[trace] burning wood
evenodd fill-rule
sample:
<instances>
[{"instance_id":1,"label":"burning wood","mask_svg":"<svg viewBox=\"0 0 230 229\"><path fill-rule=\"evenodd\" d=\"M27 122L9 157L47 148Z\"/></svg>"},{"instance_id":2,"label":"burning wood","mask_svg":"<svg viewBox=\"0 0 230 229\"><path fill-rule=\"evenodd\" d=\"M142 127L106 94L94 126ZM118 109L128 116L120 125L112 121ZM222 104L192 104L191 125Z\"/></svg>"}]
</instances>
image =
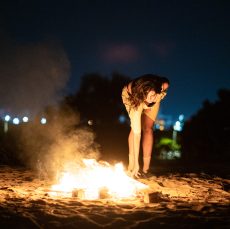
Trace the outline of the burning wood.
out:
<instances>
[{"instance_id":1,"label":"burning wood","mask_svg":"<svg viewBox=\"0 0 230 229\"><path fill-rule=\"evenodd\" d=\"M84 159L83 162L84 166L80 170L73 172L69 171L64 173L60 179L58 184L52 186L52 190L51 195L54 195L58 193L59 197L61 192L65 196L69 196L76 197L82 200L111 199L115 200L128 199L135 199L141 196L144 200L144 192L150 188L146 185L128 176L125 172L122 164L120 163L114 165L116 166L112 166L108 163L104 162L99 163L93 159Z\"/></svg>"},{"instance_id":2,"label":"burning wood","mask_svg":"<svg viewBox=\"0 0 230 229\"><path fill-rule=\"evenodd\" d=\"M86 197L85 190L83 189L74 189L72 192L72 197L74 197L78 198L82 200L86 199ZM107 199L111 198L111 195L109 195L109 191L108 188L104 187L105 188L101 188L99 191L99 195L98 198L101 199Z\"/></svg>"}]
</instances>

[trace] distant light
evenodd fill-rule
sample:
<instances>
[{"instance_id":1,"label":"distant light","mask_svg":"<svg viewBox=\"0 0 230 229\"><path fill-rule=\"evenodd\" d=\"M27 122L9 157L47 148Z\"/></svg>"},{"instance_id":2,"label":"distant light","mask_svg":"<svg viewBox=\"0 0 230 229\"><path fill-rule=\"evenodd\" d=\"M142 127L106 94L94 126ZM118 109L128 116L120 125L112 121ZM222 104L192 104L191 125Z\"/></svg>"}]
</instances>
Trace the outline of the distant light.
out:
<instances>
[{"instance_id":1,"label":"distant light","mask_svg":"<svg viewBox=\"0 0 230 229\"><path fill-rule=\"evenodd\" d=\"M46 124L47 122L46 118L41 118L41 124Z\"/></svg>"},{"instance_id":2,"label":"distant light","mask_svg":"<svg viewBox=\"0 0 230 229\"><path fill-rule=\"evenodd\" d=\"M29 121L28 117L24 116L26 117L23 117L22 121L23 119L23 122L28 122Z\"/></svg>"},{"instance_id":3,"label":"distant light","mask_svg":"<svg viewBox=\"0 0 230 229\"><path fill-rule=\"evenodd\" d=\"M8 115L6 115L4 119L5 119L6 122L10 121L11 117Z\"/></svg>"},{"instance_id":4,"label":"distant light","mask_svg":"<svg viewBox=\"0 0 230 229\"><path fill-rule=\"evenodd\" d=\"M160 126L159 128L161 132L162 131L164 130L164 126Z\"/></svg>"},{"instance_id":5,"label":"distant light","mask_svg":"<svg viewBox=\"0 0 230 229\"><path fill-rule=\"evenodd\" d=\"M160 129L160 125L159 124L155 124L155 128L158 129Z\"/></svg>"},{"instance_id":6,"label":"distant light","mask_svg":"<svg viewBox=\"0 0 230 229\"><path fill-rule=\"evenodd\" d=\"M88 125L92 126L93 124L93 120L88 120Z\"/></svg>"},{"instance_id":7,"label":"distant light","mask_svg":"<svg viewBox=\"0 0 230 229\"><path fill-rule=\"evenodd\" d=\"M183 121L184 119L184 115L182 114L180 115L179 116L179 121Z\"/></svg>"},{"instance_id":8,"label":"distant light","mask_svg":"<svg viewBox=\"0 0 230 229\"><path fill-rule=\"evenodd\" d=\"M125 123L126 122L126 118L125 115L120 115L119 118L119 122L121 123Z\"/></svg>"},{"instance_id":9,"label":"distant light","mask_svg":"<svg viewBox=\"0 0 230 229\"><path fill-rule=\"evenodd\" d=\"M173 128L175 129L173 130L180 131L182 130L182 126L180 121L176 121L176 122Z\"/></svg>"},{"instance_id":10,"label":"distant light","mask_svg":"<svg viewBox=\"0 0 230 229\"><path fill-rule=\"evenodd\" d=\"M19 118L14 118L13 120L13 124L18 125L20 122Z\"/></svg>"}]
</instances>

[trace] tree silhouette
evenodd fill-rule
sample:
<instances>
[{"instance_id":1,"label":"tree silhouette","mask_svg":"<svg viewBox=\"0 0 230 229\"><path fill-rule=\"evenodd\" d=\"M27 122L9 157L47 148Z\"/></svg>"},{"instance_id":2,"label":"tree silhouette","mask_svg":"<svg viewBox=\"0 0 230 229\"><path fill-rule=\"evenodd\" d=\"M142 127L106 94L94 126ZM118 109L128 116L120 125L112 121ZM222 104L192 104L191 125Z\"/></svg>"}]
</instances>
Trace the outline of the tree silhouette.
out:
<instances>
[{"instance_id":1,"label":"tree silhouette","mask_svg":"<svg viewBox=\"0 0 230 229\"><path fill-rule=\"evenodd\" d=\"M74 96L70 96L66 98L68 103L69 103L76 107L80 113L81 120L92 120L97 123L112 123L118 120L119 113L120 115L124 109L121 98L121 92L123 87L129 80L129 78L114 72L111 78L97 74L88 74L83 76L82 79L81 84L79 89Z\"/></svg>"},{"instance_id":2,"label":"tree silhouette","mask_svg":"<svg viewBox=\"0 0 230 229\"><path fill-rule=\"evenodd\" d=\"M198 112L198 113L185 123L184 129L182 133L182 144L184 159L190 160L194 160L202 162L207 162L211 161L220 162L224 162L229 161L230 157L230 90L226 89L222 89L218 91L218 99L216 102L212 103L208 101L204 101L203 106Z\"/></svg>"},{"instance_id":3,"label":"tree silhouette","mask_svg":"<svg viewBox=\"0 0 230 229\"><path fill-rule=\"evenodd\" d=\"M76 93L65 98L65 102L80 113L80 122L85 126L89 119L93 121L92 129L96 135L96 140L101 147L102 159L113 161L127 160L128 156L128 149L127 138L129 129L129 125L123 125L118 122L119 115L127 113L121 99L122 88L131 80L127 77L118 73L113 73L111 77L108 77L97 74L88 74L82 77L80 88Z\"/></svg>"}]
</instances>

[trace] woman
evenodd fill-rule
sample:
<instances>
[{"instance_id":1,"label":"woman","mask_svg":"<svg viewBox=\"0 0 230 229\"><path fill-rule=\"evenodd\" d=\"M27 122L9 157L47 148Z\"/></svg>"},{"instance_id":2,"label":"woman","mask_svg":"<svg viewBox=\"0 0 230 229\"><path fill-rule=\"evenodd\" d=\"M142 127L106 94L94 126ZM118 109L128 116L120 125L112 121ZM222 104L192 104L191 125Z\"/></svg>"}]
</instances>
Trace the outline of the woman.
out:
<instances>
[{"instance_id":1,"label":"woman","mask_svg":"<svg viewBox=\"0 0 230 229\"><path fill-rule=\"evenodd\" d=\"M128 113L130 120L131 126L131 130L128 138L129 152L129 158L128 173L132 176L139 178L140 177L146 178L150 176L149 168L150 164L151 157L154 138L153 133L153 126L159 110L161 100L166 96L166 92L169 86L169 79L155 75L150 74L146 74L132 81L122 89L122 99ZM142 136L143 158L143 167L142 172L139 172L139 152L141 136L141 129L142 131Z\"/></svg>"}]
</instances>

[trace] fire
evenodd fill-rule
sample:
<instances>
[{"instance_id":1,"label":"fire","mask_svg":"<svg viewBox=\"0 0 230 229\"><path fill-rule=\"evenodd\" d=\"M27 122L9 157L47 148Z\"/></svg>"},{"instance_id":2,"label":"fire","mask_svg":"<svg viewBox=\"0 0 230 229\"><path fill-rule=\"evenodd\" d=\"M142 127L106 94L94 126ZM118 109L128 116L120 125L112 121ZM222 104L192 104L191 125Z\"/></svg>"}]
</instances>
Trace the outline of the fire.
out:
<instances>
[{"instance_id":1,"label":"fire","mask_svg":"<svg viewBox=\"0 0 230 229\"><path fill-rule=\"evenodd\" d=\"M119 199L132 199L137 197L143 190L147 190L148 186L128 176L125 172L122 163L118 163L113 166L106 162L99 163L93 159L83 159L83 166L75 172L64 172L61 177L58 184L52 186L52 194L56 193L57 194L76 196L82 199L89 200L94 200L102 198Z\"/></svg>"}]
</instances>

